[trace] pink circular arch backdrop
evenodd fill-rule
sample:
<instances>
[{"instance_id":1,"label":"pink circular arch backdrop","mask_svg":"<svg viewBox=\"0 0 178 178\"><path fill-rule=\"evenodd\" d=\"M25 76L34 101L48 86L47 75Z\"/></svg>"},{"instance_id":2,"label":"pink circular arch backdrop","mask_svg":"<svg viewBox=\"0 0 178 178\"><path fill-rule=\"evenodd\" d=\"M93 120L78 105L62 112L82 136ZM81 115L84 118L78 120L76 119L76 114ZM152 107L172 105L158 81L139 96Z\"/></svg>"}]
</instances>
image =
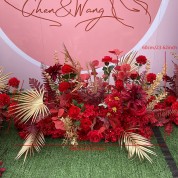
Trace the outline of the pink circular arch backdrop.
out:
<instances>
[{"instance_id":1,"label":"pink circular arch backdrop","mask_svg":"<svg viewBox=\"0 0 178 178\"><path fill-rule=\"evenodd\" d=\"M65 44L73 57L81 62L84 67L86 62L95 59L100 60L103 56L108 55L108 51L117 48L123 51L123 54L126 53L135 46L149 29L157 13L161 3L161 0L154 0L154 4L152 0L92 0L17 0L2 0L0 3L0 17L0 27L13 42L18 47L27 54L36 60L49 65L53 64L53 57L54 51L58 51L60 59L62 63L64 57L62 53L63 49L63 44Z\"/></svg>"}]
</instances>

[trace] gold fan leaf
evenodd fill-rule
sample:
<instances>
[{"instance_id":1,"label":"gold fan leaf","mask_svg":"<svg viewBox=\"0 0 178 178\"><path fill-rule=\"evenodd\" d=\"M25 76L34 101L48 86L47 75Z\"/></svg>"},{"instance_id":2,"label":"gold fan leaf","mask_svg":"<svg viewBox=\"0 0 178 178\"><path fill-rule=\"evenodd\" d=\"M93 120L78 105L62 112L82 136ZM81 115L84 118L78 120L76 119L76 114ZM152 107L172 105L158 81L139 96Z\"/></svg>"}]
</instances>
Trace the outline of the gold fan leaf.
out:
<instances>
[{"instance_id":1,"label":"gold fan leaf","mask_svg":"<svg viewBox=\"0 0 178 178\"><path fill-rule=\"evenodd\" d=\"M8 80L9 78L10 73L6 74L3 74L3 68L4 67L0 66L0 92L4 90L5 88L6 90Z\"/></svg>"},{"instance_id":2,"label":"gold fan leaf","mask_svg":"<svg viewBox=\"0 0 178 178\"><path fill-rule=\"evenodd\" d=\"M137 52L133 51L129 53L130 54L125 55L120 58L120 65L125 64L130 64L131 68L131 71L139 69L137 68L139 67L135 65L135 58L137 54Z\"/></svg>"},{"instance_id":3,"label":"gold fan leaf","mask_svg":"<svg viewBox=\"0 0 178 178\"><path fill-rule=\"evenodd\" d=\"M43 148L44 144L45 141L43 133L37 130L34 131L28 134L24 143L21 149L17 155L15 159L19 159L23 154L25 154L24 161L24 163L27 157L28 153L30 153L30 155L34 154L34 149L38 152L40 152L42 146Z\"/></svg>"},{"instance_id":4,"label":"gold fan leaf","mask_svg":"<svg viewBox=\"0 0 178 178\"><path fill-rule=\"evenodd\" d=\"M128 152L128 157L129 159L135 156L138 156L140 160L142 160L147 159L151 164L152 162L152 160L148 154L151 154L156 156L156 153L150 149L153 148L153 144L151 144L149 140L146 138L138 134L131 132L127 132L125 130L121 136L120 141L121 148L124 144L125 147Z\"/></svg>"},{"instance_id":5,"label":"gold fan leaf","mask_svg":"<svg viewBox=\"0 0 178 178\"><path fill-rule=\"evenodd\" d=\"M31 119L32 119L32 123L36 122L37 118L40 117L44 118L44 117L50 113L48 108L43 102L44 95L44 91L42 90L39 91L35 89L33 90L28 90L20 94L18 97L19 104L14 108L16 116L18 119L25 123Z\"/></svg>"}]
</instances>

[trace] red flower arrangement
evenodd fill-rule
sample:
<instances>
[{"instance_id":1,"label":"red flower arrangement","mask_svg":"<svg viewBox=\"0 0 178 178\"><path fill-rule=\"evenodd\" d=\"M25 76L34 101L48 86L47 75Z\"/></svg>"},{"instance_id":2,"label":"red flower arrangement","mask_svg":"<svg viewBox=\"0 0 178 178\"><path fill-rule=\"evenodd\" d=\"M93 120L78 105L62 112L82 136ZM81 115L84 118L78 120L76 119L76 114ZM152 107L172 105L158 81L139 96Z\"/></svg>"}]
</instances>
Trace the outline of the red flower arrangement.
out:
<instances>
[{"instance_id":1,"label":"red flower arrangement","mask_svg":"<svg viewBox=\"0 0 178 178\"><path fill-rule=\"evenodd\" d=\"M123 144L130 145L125 148L133 153L129 152L130 158L137 154L141 154L140 159L144 158L143 151L149 161L151 160L147 153L155 154L152 150L146 151L142 149L151 144L149 140L153 133L151 127L157 122L157 118L155 117L154 108L157 102L165 98L166 94L162 94L155 93L155 89L159 86L159 82L161 82L165 70L155 79L147 70L140 74L139 67L147 62L146 56L140 56L135 59L136 54L134 52L120 58L119 60L120 50L109 51L117 58L113 64L113 58L106 56L102 59L103 65L103 76L99 77L97 73L97 68L100 62L96 60L89 62L90 72L82 74L80 64L74 61L65 47L66 58L68 62L63 65L56 61L55 65L48 68L43 67L42 72L44 79L43 85L38 82L31 83L33 90L23 93L19 98L20 104L14 109L16 114L16 124L20 132L28 135L27 142L29 138L34 138L42 142L45 136L50 136L54 138L64 137L64 144L78 145L78 140L87 140L91 142L98 142L102 140L106 142L115 142L119 141ZM17 156L18 158L29 149L34 149L33 143L32 146L21 150ZM146 144L141 147L139 140L142 140ZM58 66L56 71L51 70L54 66ZM23 126L18 125L19 120ZM111 83L111 77L114 81ZM30 101L28 96L31 96ZM26 108L32 108L27 110Z\"/></svg>"},{"instance_id":2,"label":"red flower arrangement","mask_svg":"<svg viewBox=\"0 0 178 178\"><path fill-rule=\"evenodd\" d=\"M20 80L19 80L15 77L11 78L10 78L8 82L8 85L12 87L17 88L19 87Z\"/></svg>"}]
</instances>

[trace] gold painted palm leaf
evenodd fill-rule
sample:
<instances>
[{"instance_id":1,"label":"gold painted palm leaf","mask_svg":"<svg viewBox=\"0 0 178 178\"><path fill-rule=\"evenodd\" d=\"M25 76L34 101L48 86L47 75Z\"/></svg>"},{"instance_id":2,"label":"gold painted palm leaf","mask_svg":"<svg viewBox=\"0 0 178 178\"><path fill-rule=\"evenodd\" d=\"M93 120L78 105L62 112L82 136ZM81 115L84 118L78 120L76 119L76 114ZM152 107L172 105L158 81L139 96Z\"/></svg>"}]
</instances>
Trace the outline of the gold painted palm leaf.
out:
<instances>
[{"instance_id":1,"label":"gold painted palm leaf","mask_svg":"<svg viewBox=\"0 0 178 178\"><path fill-rule=\"evenodd\" d=\"M21 149L17 155L15 159L19 159L23 154L25 154L24 161L24 163L26 159L28 154L32 155L33 153L34 155L34 150L37 150L35 151L40 152L42 146L43 148L44 144L45 141L43 133L37 130L34 131L30 133L29 134L26 138L26 139Z\"/></svg>"},{"instance_id":2,"label":"gold painted palm leaf","mask_svg":"<svg viewBox=\"0 0 178 178\"><path fill-rule=\"evenodd\" d=\"M128 132L124 131L120 139L120 144L122 148L123 144L128 152L128 157L129 159L135 157L133 156L138 156L140 160L142 160L147 159L151 164L152 162L152 160L148 154L151 154L156 156L156 153L150 149L154 147L153 146L148 139L138 134L132 132Z\"/></svg>"},{"instance_id":3,"label":"gold painted palm leaf","mask_svg":"<svg viewBox=\"0 0 178 178\"><path fill-rule=\"evenodd\" d=\"M44 96L44 91L42 90L39 91L35 89L33 90L28 90L22 93L18 97L19 104L13 109L15 109L16 119L17 117L20 121L21 119L21 123L25 123L31 119L32 124L33 123L36 122L38 118L43 118L48 115L50 114L48 107L44 104L43 100Z\"/></svg>"},{"instance_id":4,"label":"gold painted palm leaf","mask_svg":"<svg viewBox=\"0 0 178 178\"><path fill-rule=\"evenodd\" d=\"M123 56L119 59L120 61L120 65L125 64L130 64L131 68L131 71L139 69L137 68L139 67L135 65L135 58L137 54L137 52L135 51L133 51Z\"/></svg>"},{"instance_id":5,"label":"gold painted palm leaf","mask_svg":"<svg viewBox=\"0 0 178 178\"><path fill-rule=\"evenodd\" d=\"M3 68L4 67L0 66L0 92L4 90L5 89L6 89L9 77L10 73L8 74L3 74Z\"/></svg>"}]
</instances>

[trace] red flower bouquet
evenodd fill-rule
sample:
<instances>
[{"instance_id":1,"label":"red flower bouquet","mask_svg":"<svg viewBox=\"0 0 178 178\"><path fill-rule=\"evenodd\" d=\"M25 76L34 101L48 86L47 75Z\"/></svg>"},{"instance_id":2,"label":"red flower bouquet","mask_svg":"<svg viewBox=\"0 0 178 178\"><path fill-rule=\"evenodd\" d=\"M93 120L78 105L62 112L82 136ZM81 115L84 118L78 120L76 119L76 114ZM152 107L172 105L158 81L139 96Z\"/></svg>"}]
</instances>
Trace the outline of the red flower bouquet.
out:
<instances>
[{"instance_id":1,"label":"red flower bouquet","mask_svg":"<svg viewBox=\"0 0 178 178\"><path fill-rule=\"evenodd\" d=\"M158 121L155 117L154 108L157 103L166 97L166 93L155 93L156 89L161 81L165 70L161 73L155 76L149 74L149 63L146 65L147 60L145 56L140 56L135 59L136 53L134 52L119 58L121 52L118 50L109 51L115 56L115 60L106 55L102 60L103 64L103 76L99 77L97 69L99 61L95 60L90 62L88 66L88 73L82 73L80 64L71 58L65 47L65 57L66 63L62 65L56 60L55 65L50 67L42 66L42 72L45 84L41 84L34 79L29 81L32 89L24 92L19 96L18 104L14 109L16 119L20 124L18 126L22 136L26 135L26 140L24 144L31 142L31 147L23 147L17 156L17 158L31 149L37 149L35 143L39 147L44 145L44 136L50 136L54 138L64 137L64 144L70 144L76 146L79 144L79 140L87 140L91 142L99 142L103 140L106 142L118 142L126 147L129 153L129 158L138 155L140 159L147 158L151 163L151 159L148 154L156 155L151 149L152 145L149 140L153 133L151 127ZM139 73L140 66L146 64L145 71Z\"/></svg>"}]
</instances>

